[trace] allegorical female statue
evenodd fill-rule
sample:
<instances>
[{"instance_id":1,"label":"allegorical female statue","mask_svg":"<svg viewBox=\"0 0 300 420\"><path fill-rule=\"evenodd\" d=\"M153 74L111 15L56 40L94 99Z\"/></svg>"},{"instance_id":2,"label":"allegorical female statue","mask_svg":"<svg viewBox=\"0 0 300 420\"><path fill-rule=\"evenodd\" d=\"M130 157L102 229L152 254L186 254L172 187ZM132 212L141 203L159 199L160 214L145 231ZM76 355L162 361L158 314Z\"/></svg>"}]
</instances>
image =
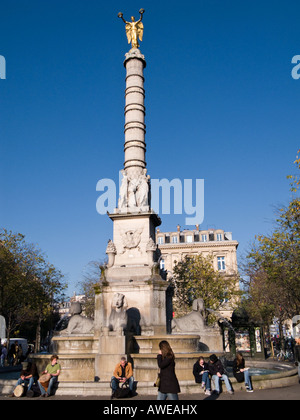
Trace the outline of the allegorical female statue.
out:
<instances>
[{"instance_id":1,"label":"allegorical female statue","mask_svg":"<svg viewBox=\"0 0 300 420\"><path fill-rule=\"evenodd\" d=\"M131 22L127 22L123 17L123 16L122 12L118 13L118 17L121 18L126 25L125 27L127 38L129 44L131 41L132 47L132 49L136 49L139 48L138 39L142 42L144 27L142 21L144 11L145 13L144 9L140 9L139 11L140 15L140 18L137 22L133 16L131 18Z\"/></svg>"}]
</instances>

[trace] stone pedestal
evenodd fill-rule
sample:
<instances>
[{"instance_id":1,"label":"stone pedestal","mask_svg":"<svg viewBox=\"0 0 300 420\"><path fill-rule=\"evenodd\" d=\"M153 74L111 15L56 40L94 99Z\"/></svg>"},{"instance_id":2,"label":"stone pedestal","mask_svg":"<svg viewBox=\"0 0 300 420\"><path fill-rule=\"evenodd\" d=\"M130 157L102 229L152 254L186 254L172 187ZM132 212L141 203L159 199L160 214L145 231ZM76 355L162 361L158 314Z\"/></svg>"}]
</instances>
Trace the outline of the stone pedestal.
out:
<instances>
[{"instance_id":1,"label":"stone pedestal","mask_svg":"<svg viewBox=\"0 0 300 420\"><path fill-rule=\"evenodd\" d=\"M121 357L126 354L126 339L122 331L112 332L108 331L108 328L103 328L100 335L99 344L99 354L96 355L95 360L95 377L102 381L110 381L114 371L116 364L120 362Z\"/></svg>"},{"instance_id":2,"label":"stone pedestal","mask_svg":"<svg viewBox=\"0 0 300 420\"><path fill-rule=\"evenodd\" d=\"M125 214L119 213L109 214L110 219L113 221L113 237L114 251L115 255L113 265L107 268L105 275L107 282L121 281L126 282L130 280L148 280L152 275L153 265L155 261L155 252L157 248L155 244L155 228L161 224L160 218L151 210L146 212L127 213Z\"/></svg>"},{"instance_id":3,"label":"stone pedestal","mask_svg":"<svg viewBox=\"0 0 300 420\"><path fill-rule=\"evenodd\" d=\"M124 294L126 298L126 302L128 306L127 312L128 318L128 331L143 335L166 334L166 290L169 284L158 276L153 275L146 280L134 280L130 277L119 282L115 281L110 283L103 282L101 286L101 293L96 295L95 306L95 321L96 329L95 333L100 337L102 328L108 328L110 314L112 310L111 305L114 295L118 293Z\"/></svg>"}]
</instances>

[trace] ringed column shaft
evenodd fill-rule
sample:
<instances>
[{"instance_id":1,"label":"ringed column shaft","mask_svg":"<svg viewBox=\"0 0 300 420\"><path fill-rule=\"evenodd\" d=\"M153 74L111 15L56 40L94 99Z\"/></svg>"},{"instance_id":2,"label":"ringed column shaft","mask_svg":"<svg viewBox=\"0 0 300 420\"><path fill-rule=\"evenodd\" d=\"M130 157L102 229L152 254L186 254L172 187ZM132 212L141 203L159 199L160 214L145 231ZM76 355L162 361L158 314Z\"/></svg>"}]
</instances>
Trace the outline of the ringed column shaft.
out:
<instances>
[{"instance_id":1,"label":"ringed column shaft","mask_svg":"<svg viewBox=\"0 0 300 420\"><path fill-rule=\"evenodd\" d=\"M126 54L126 58L124 65L126 68L126 79L125 102L125 123L124 127L125 139L124 151L125 155L124 168L127 172L129 176L131 175L135 176L142 172L146 167L145 154L146 150L145 137L146 128L145 123L145 110L144 101L145 97L143 69L147 65L142 55L138 50L134 50L134 58L131 53Z\"/></svg>"}]
</instances>

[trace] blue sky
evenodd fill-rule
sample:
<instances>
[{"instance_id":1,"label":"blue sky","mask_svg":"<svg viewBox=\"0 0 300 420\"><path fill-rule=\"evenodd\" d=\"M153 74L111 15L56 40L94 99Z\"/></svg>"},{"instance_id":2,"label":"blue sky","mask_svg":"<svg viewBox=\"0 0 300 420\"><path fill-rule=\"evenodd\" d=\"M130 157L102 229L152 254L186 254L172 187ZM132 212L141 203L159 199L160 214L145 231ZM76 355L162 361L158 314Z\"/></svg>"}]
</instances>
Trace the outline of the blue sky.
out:
<instances>
[{"instance_id":1,"label":"blue sky","mask_svg":"<svg viewBox=\"0 0 300 420\"><path fill-rule=\"evenodd\" d=\"M233 238L239 241L239 258L246 251L256 234L268 234L272 228L275 207L287 203L290 198L288 175L295 172L294 160L299 147L299 115L300 81L292 78L292 57L300 54L299 1L271 1L203 0L179 2L149 0L104 2L94 0L10 1L1 2L0 25L0 54L6 58L6 80L0 80L0 225L10 230L25 234L28 241L35 243L47 254L49 260L67 276L70 294L79 289L76 285L82 278L82 272L90 260L104 260L107 242L112 236L112 221L106 216L96 213L97 181L105 177L118 181L118 172L123 166L125 70L123 66L124 55L129 50L123 22L116 16L121 10L127 20L144 7L144 39L140 48L147 61L145 72L147 167L152 179L205 179L205 217L201 228L214 227L233 232ZM162 215L162 231L175 230L178 223L184 228L186 215Z\"/></svg>"}]
</instances>

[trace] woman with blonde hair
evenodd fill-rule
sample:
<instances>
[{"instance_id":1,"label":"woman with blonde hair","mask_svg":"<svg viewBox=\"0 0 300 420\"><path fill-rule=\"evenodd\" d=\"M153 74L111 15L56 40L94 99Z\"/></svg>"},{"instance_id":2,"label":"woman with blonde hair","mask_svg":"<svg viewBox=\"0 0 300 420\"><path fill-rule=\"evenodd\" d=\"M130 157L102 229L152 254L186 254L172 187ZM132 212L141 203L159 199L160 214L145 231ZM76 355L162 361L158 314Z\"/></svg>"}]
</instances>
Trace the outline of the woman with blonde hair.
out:
<instances>
[{"instance_id":1,"label":"woman with blonde hair","mask_svg":"<svg viewBox=\"0 0 300 420\"><path fill-rule=\"evenodd\" d=\"M180 388L178 380L175 373L175 356L171 347L167 341L164 340L159 343L159 353L157 356L157 360L158 366L160 370L160 383L158 389L158 395L157 400L166 400L167 398L171 400L178 400L178 393L180 393Z\"/></svg>"}]
</instances>

